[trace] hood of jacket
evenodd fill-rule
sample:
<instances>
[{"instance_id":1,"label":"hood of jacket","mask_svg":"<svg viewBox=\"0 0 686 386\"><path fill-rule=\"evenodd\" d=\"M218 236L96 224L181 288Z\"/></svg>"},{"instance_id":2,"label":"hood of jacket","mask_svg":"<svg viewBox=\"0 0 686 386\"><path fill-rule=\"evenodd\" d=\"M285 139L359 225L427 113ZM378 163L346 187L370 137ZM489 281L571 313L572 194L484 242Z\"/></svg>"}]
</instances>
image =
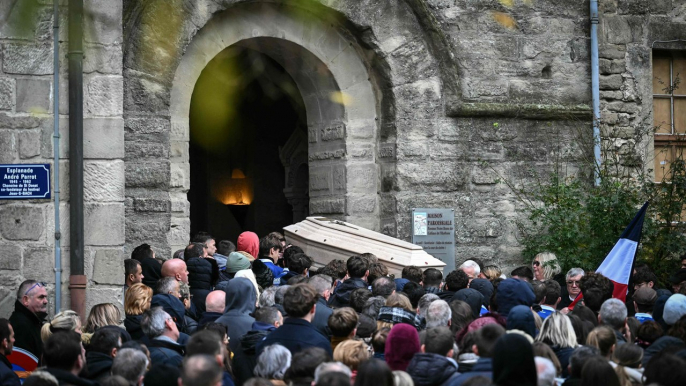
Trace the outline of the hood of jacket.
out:
<instances>
[{"instance_id":1,"label":"hood of jacket","mask_svg":"<svg viewBox=\"0 0 686 386\"><path fill-rule=\"evenodd\" d=\"M256 345L260 342L276 328L272 326L273 330L252 330L246 333L241 339L241 348L246 355L256 355Z\"/></svg>"},{"instance_id":2,"label":"hood of jacket","mask_svg":"<svg viewBox=\"0 0 686 386\"><path fill-rule=\"evenodd\" d=\"M432 353L416 353L408 365L406 372L412 377L415 386L428 386L441 385L457 372L457 368L454 363L450 361L447 357Z\"/></svg>"},{"instance_id":3,"label":"hood of jacket","mask_svg":"<svg viewBox=\"0 0 686 386\"><path fill-rule=\"evenodd\" d=\"M185 332L185 306L179 299L169 294L158 294L153 296L151 303L151 308L158 307L162 307L164 311L170 315L177 325L180 332Z\"/></svg>"},{"instance_id":4,"label":"hood of jacket","mask_svg":"<svg viewBox=\"0 0 686 386\"><path fill-rule=\"evenodd\" d=\"M194 257L185 262L189 273L188 278L189 286L194 289L199 289L212 290L212 280L213 268L209 258L207 259L198 257Z\"/></svg>"},{"instance_id":5,"label":"hood of jacket","mask_svg":"<svg viewBox=\"0 0 686 386\"><path fill-rule=\"evenodd\" d=\"M472 311L473 317L475 319L479 317L481 309L484 299L483 295L478 291L474 289L470 288L463 288L455 293L451 300L460 300L466 302L470 307Z\"/></svg>"},{"instance_id":6,"label":"hood of jacket","mask_svg":"<svg viewBox=\"0 0 686 386\"><path fill-rule=\"evenodd\" d=\"M356 289L361 288L367 288L368 286L366 282L360 278L350 278L339 284L335 291L332 295L330 299L329 304L339 307L348 306L350 298L351 293Z\"/></svg>"},{"instance_id":7,"label":"hood of jacket","mask_svg":"<svg viewBox=\"0 0 686 386\"><path fill-rule=\"evenodd\" d=\"M157 282L161 277L161 265L158 261L153 258L148 257L141 260L140 261L143 277L142 283L154 289Z\"/></svg>"},{"instance_id":8,"label":"hood of jacket","mask_svg":"<svg viewBox=\"0 0 686 386\"><path fill-rule=\"evenodd\" d=\"M254 232L247 231L240 234L237 240L236 247L236 251L244 251L249 253L253 258L257 259L259 254L259 240L258 236Z\"/></svg>"},{"instance_id":9,"label":"hood of jacket","mask_svg":"<svg viewBox=\"0 0 686 386\"><path fill-rule=\"evenodd\" d=\"M104 376L108 376L113 363L113 358L106 354L98 352L89 351L86 355L87 369L88 373L87 378L92 380L96 380Z\"/></svg>"},{"instance_id":10,"label":"hood of jacket","mask_svg":"<svg viewBox=\"0 0 686 386\"><path fill-rule=\"evenodd\" d=\"M224 313L240 314L250 315L255 309L257 299L253 284L249 279L237 277L228 282L228 284L225 288L226 296L226 305Z\"/></svg>"},{"instance_id":11,"label":"hood of jacket","mask_svg":"<svg viewBox=\"0 0 686 386\"><path fill-rule=\"evenodd\" d=\"M472 280L468 287L479 291L483 296L483 305L488 307L490 303L490 299L494 291L493 284L487 279L477 279Z\"/></svg>"},{"instance_id":12,"label":"hood of jacket","mask_svg":"<svg viewBox=\"0 0 686 386\"><path fill-rule=\"evenodd\" d=\"M530 308L535 299L535 296L529 285L525 282L521 280L512 278L508 278L500 283L497 289L496 296L496 300L498 307L498 311L507 318L511 309L518 305L524 305Z\"/></svg>"},{"instance_id":13,"label":"hood of jacket","mask_svg":"<svg viewBox=\"0 0 686 386\"><path fill-rule=\"evenodd\" d=\"M514 330L512 329L520 330L528 334L532 338L536 338L536 329L534 316L530 308L523 305L519 305L512 308L509 313L506 320L507 322L506 330Z\"/></svg>"}]
</instances>

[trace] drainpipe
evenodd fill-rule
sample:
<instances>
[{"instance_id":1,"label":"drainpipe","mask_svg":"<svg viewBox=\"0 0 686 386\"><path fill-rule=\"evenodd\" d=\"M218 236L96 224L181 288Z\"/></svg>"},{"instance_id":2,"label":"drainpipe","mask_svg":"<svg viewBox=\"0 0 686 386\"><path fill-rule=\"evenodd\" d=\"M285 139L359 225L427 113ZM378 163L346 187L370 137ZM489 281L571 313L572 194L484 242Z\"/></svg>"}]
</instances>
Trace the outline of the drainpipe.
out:
<instances>
[{"instance_id":1,"label":"drainpipe","mask_svg":"<svg viewBox=\"0 0 686 386\"><path fill-rule=\"evenodd\" d=\"M53 95L54 141L54 163L53 167L54 179L53 197L54 201L55 231L55 239L55 269L55 313L59 313L61 309L61 275L62 271L61 260L61 242L59 194L60 193L59 176L60 137L59 130L59 1L53 1L53 41L54 55L53 59L54 65Z\"/></svg>"},{"instance_id":2,"label":"drainpipe","mask_svg":"<svg viewBox=\"0 0 686 386\"><path fill-rule=\"evenodd\" d=\"M82 26L83 10L83 0L69 0L69 51L68 56L69 70L69 144L70 154L69 159L70 189L70 279L71 309L77 312L84 321L85 315L85 293L87 278L84 273L84 213L83 190L83 73L82 69L83 59L83 30Z\"/></svg>"},{"instance_id":3,"label":"drainpipe","mask_svg":"<svg viewBox=\"0 0 686 386\"><path fill-rule=\"evenodd\" d=\"M595 162L594 173L596 187L600 184L601 151L600 132L600 113L599 90L599 68L598 39L597 32L599 20L598 9L598 0L590 0L591 43L591 61L592 83L593 127L594 153Z\"/></svg>"}]
</instances>

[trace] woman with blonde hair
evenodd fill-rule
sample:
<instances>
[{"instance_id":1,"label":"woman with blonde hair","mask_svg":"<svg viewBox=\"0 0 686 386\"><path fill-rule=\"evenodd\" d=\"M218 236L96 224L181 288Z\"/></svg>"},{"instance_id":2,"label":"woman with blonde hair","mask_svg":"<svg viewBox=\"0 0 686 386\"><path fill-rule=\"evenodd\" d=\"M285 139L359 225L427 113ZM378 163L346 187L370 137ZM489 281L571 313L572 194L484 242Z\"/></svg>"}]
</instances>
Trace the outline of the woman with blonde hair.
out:
<instances>
[{"instance_id":1,"label":"woman with blonde hair","mask_svg":"<svg viewBox=\"0 0 686 386\"><path fill-rule=\"evenodd\" d=\"M557 260L556 255L550 252L543 252L536 255L532 263L532 267L534 274L534 279L540 281L552 279L562 271Z\"/></svg>"},{"instance_id":2,"label":"woman with blonde hair","mask_svg":"<svg viewBox=\"0 0 686 386\"><path fill-rule=\"evenodd\" d=\"M44 344L51 335L59 331L74 331L80 334L82 333L82 325L79 316L75 311L69 310L65 310L55 315L53 319L48 323L44 324L41 329L41 338Z\"/></svg>"},{"instance_id":3,"label":"woman with blonde hair","mask_svg":"<svg viewBox=\"0 0 686 386\"><path fill-rule=\"evenodd\" d=\"M117 326L122 322L120 310L112 303L101 303L93 306L88 317L83 332L92 334L100 327L111 325L112 326Z\"/></svg>"},{"instance_id":4,"label":"woman with blonde hair","mask_svg":"<svg viewBox=\"0 0 686 386\"><path fill-rule=\"evenodd\" d=\"M364 342L356 340L347 340L340 343L333 352L333 357L334 361L341 362L350 368L352 372L351 378L351 382L354 382L357 375L357 371L360 364L370 358L370 352L367 345Z\"/></svg>"},{"instance_id":5,"label":"woman with blonde hair","mask_svg":"<svg viewBox=\"0 0 686 386\"><path fill-rule=\"evenodd\" d=\"M143 313L150 308L153 292L151 288L141 283L138 283L133 285L126 291L124 309L126 317L124 321L125 328L134 340L140 340L144 335L140 323Z\"/></svg>"},{"instance_id":6,"label":"woman with blonde hair","mask_svg":"<svg viewBox=\"0 0 686 386\"><path fill-rule=\"evenodd\" d=\"M555 312L545 319L536 340L549 345L557 357L560 363L563 378L568 377L568 367L571 356L574 350L578 346L577 341L576 334L570 319L565 315L559 312Z\"/></svg>"},{"instance_id":7,"label":"woman with blonde hair","mask_svg":"<svg viewBox=\"0 0 686 386\"><path fill-rule=\"evenodd\" d=\"M586 345L595 347L599 349L602 356L608 359L611 359L617 342L617 339L613 329L608 326L603 325L594 328L587 336Z\"/></svg>"},{"instance_id":8,"label":"woman with blonde hair","mask_svg":"<svg viewBox=\"0 0 686 386\"><path fill-rule=\"evenodd\" d=\"M384 306L379 310L377 321L377 330L384 328L391 328L398 323L406 323L414 326L418 329L423 329L425 324L424 319L418 316L415 312L409 299L405 294L399 293L392 293L387 299Z\"/></svg>"},{"instance_id":9,"label":"woman with blonde hair","mask_svg":"<svg viewBox=\"0 0 686 386\"><path fill-rule=\"evenodd\" d=\"M485 267L482 273L488 280L492 282L492 281L501 277L502 273L502 272L498 266L494 265L489 265Z\"/></svg>"}]
</instances>

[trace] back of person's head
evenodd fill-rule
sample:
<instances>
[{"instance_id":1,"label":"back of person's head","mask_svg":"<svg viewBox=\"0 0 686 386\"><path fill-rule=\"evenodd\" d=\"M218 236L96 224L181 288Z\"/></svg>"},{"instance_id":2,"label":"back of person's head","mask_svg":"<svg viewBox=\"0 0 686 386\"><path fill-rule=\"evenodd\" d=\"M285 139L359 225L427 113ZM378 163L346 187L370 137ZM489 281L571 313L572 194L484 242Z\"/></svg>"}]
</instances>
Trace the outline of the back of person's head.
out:
<instances>
[{"instance_id":1,"label":"back of person's head","mask_svg":"<svg viewBox=\"0 0 686 386\"><path fill-rule=\"evenodd\" d=\"M449 291L456 292L464 288L467 288L469 283L469 278L465 272L459 269L451 271L446 277L445 280L445 290Z\"/></svg>"},{"instance_id":2,"label":"back of person's head","mask_svg":"<svg viewBox=\"0 0 686 386\"><path fill-rule=\"evenodd\" d=\"M384 328L379 329L372 335L371 344L373 349L375 353L384 353L386 341L391 328L384 327Z\"/></svg>"},{"instance_id":3,"label":"back of person's head","mask_svg":"<svg viewBox=\"0 0 686 386\"><path fill-rule=\"evenodd\" d=\"M132 383L122 376L118 375L110 375L105 377L98 382L100 386L134 386L139 383Z\"/></svg>"},{"instance_id":4,"label":"back of person's head","mask_svg":"<svg viewBox=\"0 0 686 386\"><path fill-rule=\"evenodd\" d=\"M455 299L450 301L449 305L451 309L451 330L454 332L460 331L461 329L465 327L474 320L473 313L470 305L462 300Z\"/></svg>"},{"instance_id":5,"label":"back of person's head","mask_svg":"<svg viewBox=\"0 0 686 386\"><path fill-rule=\"evenodd\" d=\"M418 284L422 281L422 277L423 275L421 269L416 266L410 265L412 266L408 266L404 267L401 273L401 277L410 281Z\"/></svg>"},{"instance_id":6,"label":"back of person's head","mask_svg":"<svg viewBox=\"0 0 686 386\"><path fill-rule=\"evenodd\" d=\"M142 283L136 283L127 289L125 295L124 310L126 315L140 315L150 307L150 303L153 295L153 289Z\"/></svg>"},{"instance_id":7,"label":"back of person's head","mask_svg":"<svg viewBox=\"0 0 686 386\"><path fill-rule=\"evenodd\" d=\"M51 335L44 344L43 355L43 362L49 368L54 368L62 370L69 371L78 366L80 360L83 365L81 338L79 334L73 331L60 331Z\"/></svg>"},{"instance_id":8,"label":"back of person's head","mask_svg":"<svg viewBox=\"0 0 686 386\"><path fill-rule=\"evenodd\" d=\"M535 357L540 357L548 359L551 361L555 369L557 375L561 374L561 364L555 353L550 346L540 341L535 341L532 346Z\"/></svg>"},{"instance_id":9,"label":"back of person's head","mask_svg":"<svg viewBox=\"0 0 686 386\"><path fill-rule=\"evenodd\" d=\"M596 347L584 345L580 345L574 349L571 356L569 362L570 370L570 377L581 378L581 373L584 365L588 359L595 357L600 355L600 350Z\"/></svg>"},{"instance_id":10,"label":"back of person's head","mask_svg":"<svg viewBox=\"0 0 686 386\"><path fill-rule=\"evenodd\" d=\"M314 373L316 369L321 363L331 361L332 359L325 350L319 347L309 347L298 352L293 355L291 360L291 364L284 376L284 380L288 383L293 382L303 383L312 381L314 377Z\"/></svg>"},{"instance_id":11,"label":"back of person's head","mask_svg":"<svg viewBox=\"0 0 686 386\"><path fill-rule=\"evenodd\" d=\"M597 385L620 386L619 380L612 366L611 366L606 358L598 357L594 357L586 361L581 372L581 385Z\"/></svg>"},{"instance_id":12,"label":"back of person's head","mask_svg":"<svg viewBox=\"0 0 686 386\"><path fill-rule=\"evenodd\" d=\"M427 312L425 316L426 322L426 328L428 329L436 327L447 327L450 325L452 316L451 309L447 302L443 300L436 300L429 305Z\"/></svg>"},{"instance_id":13,"label":"back of person's head","mask_svg":"<svg viewBox=\"0 0 686 386\"><path fill-rule=\"evenodd\" d=\"M497 324L488 324L477 330L474 336L476 348L477 348L479 357L489 358L493 358L493 349L498 339L506 333L506 330L501 326Z\"/></svg>"},{"instance_id":14,"label":"back of person's head","mask_svg":"<svg viewBox=\"0 0 686 386\"><path fill-rule=\"evenodd\" d=\"M650 320L642 323L638 328L636 337L637 339L637 343L642 345L644 348L653 343L665 333L659 323Z\"/></svg>"},{"instance_id":15,"label":"back of person's head","mask_svg":"<svg viewBox=\"0 0 686 386\"><path fill-rule=\"evenodd\" d=\"M406 294L411 304L413 309L416 309L418 307L418 303L422 296L426 294L424 287L417 283L410 281L403 286L402 293Z\"/></svg>"},{"instance_id":16,"label":"back of person's head","mask_svg":"<svg viewBox=\"0 0 686 386\"><path fill-rule=\"evenodd\" d=\"M527 266L521 266L517 268L516 268L511 272L510 276L512 277L516 277L529 282L533 281L534 277L533 272L531 268Z\"/></svg>"},{"instance_id":17,"label":"back of person's head","mask_svg":"<svg viewBox=\"0 0 686 386\"><path fill-rule=\"evenodd\" d=\"M535 296L534 303L539 304L544 300L546 294L546 290L545 283L544 281L533 280L531 284Z\"/></svg>"},{"instance_id":18,"label":"back of person's head","mask_svg":"<svg viewBox=\"0 0 686 386\"><path fill-rule=\"evenodd\" d=\"M150 386L178 386L178 380L180 377L180 370L178 366L174 366L163 363L158 363L152 365L145 375L144 380L145 385Z\"/></svg>"},{"instance_id":19,"label":"back of person's head","mask_svg":"<svg viewBox=\"0 0 686 386\"><path fill-rule=\"evenodd\" d=\"M614 329L618 330L623 328L626 322L627 314L626 304L618 299L610 298L603 303L600 309L600 320L603 324L608 325Z\"/></svg>"},{"instance_id":20,"label":"back of person's head","mask_svg":"<svg viewBox=\"0 0 686 386\"><path fill-rule=\"evenodd\" d=\"M186 386L214 386L221 381L222 375L222 371L216 359L209 355L201 355L188 356L183 360L183 364L181 372L181 385Z\"/></svg>"},{"instance_id":21,"label":"back of person's head","mask_svg":"<svg viewBox=\"0 0 686 386\"><path fill-rule=\"evenodd\" d=\"M144 333L148 338L153 339L163 334L165 330L166 326L166 321L172 317L160 307L154 307L144 312L141 321L141 328Z\"/></svg>"},{"instance_id":22,"label":"back of person's head","mask_svg":"<svg viewBox=\"0 0 686 386\"><path fill-rule=\"evenodd\" d=\"M361 313L367 300L373 295L370 292L367 288L357 288L350 293L350 297L349 302L350 306L357 312Z\"/></svg>"},{"instance_id":23,"label":"back of person's head","mask_svg":"<svg viewBox=\"0 0 686 386\"><path fill-rule=\"evenodd\" d=\"M301 318L305 316L310 312L317 301L318 295L312 287L304 283L290 286L284 294L283 303L284 310L285 310L289 317Z\"/></svg>"},{"instance_id":24,"label":"back of person's head","mask_svg":"<svg viewBox=\"0 0 686 386\"><path fill-rule=\"evenodd\" d=\"M175 290L180 287L179 281L177 281L175 277L162 277L157 283L155 287L154 293L155 295L160 294L169 294Z\"/></svg>"},{"instance_id":25,"label":"back of person's head","mask_svg":"<svg viewBox=\"0 0 686 386\"><path fill-rule=\"evenodd\" d=\"M422 296L419 300L417 308L418 309L418 313L419 315L424 317L425 316L427 311L430 304L435 301L440 299L438 295L430 293L427 293Z\"/></svg>"},{"instance_id":26,"label":"back of person's head","mask_svg":"<svg viewBox=\"0 0 686 386\"><path fill-rule=\"evenodd\" d=\"M59 386L59 382L53 375L48 372L44 370L38 369L30 374L24 381L21 385L36 386Z\"/></svg>"},{"instance_id":27,"label":"back of person's head","mask_svg":"<svg viewBox=\"0 0 686 386\"><path fill-rule=\"evenodd\" d=\"M434 328L430 328L426 330L426 334L424 340L424 352L437 354L445 357L452 349L455 342L454 335L448 327L436 327Z\"/></svg>"},{"instance_id":28,"label":"back of person's head","mask_svg":"<svg viewBox=\"0 0 686 386\"><path fill-rule=\"evenodd\" d=\"M594 313L598 313L603 303L612 297L614 287L611 281L601 274L592 272L587 272L580 280L579 286L584 298L584 304L591 309Z\"/></svg>"},{"instance_id":29,"label":"back of person's head","mask_svg":"<svg viewBox=\"0 0 686 386\"><path fill-rule=\"evenodd\" d=\"M616 336L614 332L611 327L605 326L598 326L593 329L588 335L586 343L587 345L595 347L600 350L600 355L606 358L609 358L617 342Z\"/></svg>"},{"instance_id":30,"label":"back of person's head","mask_svg":"<svg viewBox=\"0 0 686 386\"><path fill-rule=\"evenodd\" d=\"M594 326L598 326L598 320L597 316L590 308L585 306L582 304L577 304L574 308L570 313L570 314L578 316L581 320L589 322Z\"/></svg>"},{"instance_id":31,"label":"back of person's head","mask_svg":"<svg viewBox=\"0 0 686 386\"><path fill-rule=\"evenodd\" d=\"M364 314L375 320L377 319L380 311L381 307L385 306L386 299L382 297L372 297L368 299L362 312Z\"/></svg>"},{"instance_id":32,"label":"back of person's head","mask_svg":"<svg viewBox=\"0 0 686 386\"><path fill-rule=\"evenodd\" d=\"M662 386L676 386L683 385L686 378L686 361L674 354L665 351L661 351L651 357L647 363L644 372L644 385L656 384Z\"/></svg>"},{"instance_id":33,"label":"back of person's head","mask_svg":"<svg viewBox=\"0 0 686 386\"><path fill-rule=\"evenodd\" d=\"M643 350L641 347L631 344L623 344L617 346L614 351L612 357L613 362L619 365L626 367L635 368L639 368L642 362L643 356Z\"/></svg>"},{"instance_id":34,"label":"back of person's head","mask_svg":"<svg viewBox=\"0 0 686 386\"><path fill-rule=\"evenodd\" d=\"M369 358L370 354L365 343L359 340L351 340L346 340L337 345L333 353L333 359L336 361L340 361L354 371L358 369L359 364Z\"/></svg>"},{"instance_id":35,"label":"back of person's head","mask_svg":"<svg viewBox=\"0 0 686 386\"><path fill-rule=\"evenodd\" d=\"M569 317L560 312L556 312L552 314L544 321L536 340L541 341L547 344L560 346L562 348L572 347L572 348L577 346L577 337Z\"/></svg>"},{"instance_id":36,"label":"back of person's head","mask_svg":"<svg viewBox=\"0 0 686 386\"><path fill-rule=\"evenodd\" d=\"M402 308L408 311L414 311L411 303L408 297L403 293L394 293L386 299L385 306L390 307L395 307Z\"/></svg>"},{"instance_id":37,"label":"back of person's head","mask_svg":"<svg viewBox=\"0 0 686 386\"><path fill-rule=\"evenodd\" d=\"M187 261L192 258L199 257L203 256L205 247L205 243L195 242L191 242L184 250L184 260Z\"/></svg>"},{"instance_id":38,"label":"back of person's head","mask_svg":"<svg viewBox=\"0 0 686 386\"><path fill-rule=\"evenodd\" d=\"M381 296L385 298L389 296L395 291L396 287L394 280L385 276L383 276L378 278L372 282L372 296Z\"/></svg>"},{"instance_id":39,"label":"back of person's head","mask_svg":"<svg viewBox=\"0 0 686 386\"><path fill-rule=\"evenodd\" d=\"M88 351L97 352L112 356L114 349L118 349L121 345L121 334L114 329L108 328L106 329L99 329L91 337L88 347Z\"/></svg>"},{"instance_id":40,"label":"back of person's head","mask_svg":"<svg viewBox=\"0 0 686 386\"><path fill-rule=\"evenodd\" d=\"M423 273L423 283L424 287L435 287L439 288L443 278L442 272L435 268L427 268Z\"/></svg>"},{"instance_id":41,"label":"back of person's head","mask_svg":"<svg viewBox=\"0 0 686 386\"><path fill-rule=\"evenodd\" d=\"M273 306L276 304L275 300L275 296L278 290L284 286L272 286L267 288L260 294L259 301L259 308Z\"/></svg>"},{"instance_id":42,"label":"back of person's head","mask_svg":"<svg viewBox=\"0 0 686 386\"><path fill-rule=\"evenodd\" d=\"M369 267L369 271L368 282L372 282L381 277L389 277L388 269L385 264L379 261L371 263ZM393 279L392 274L390 279Z\"/></svg>"},{"instance_id":43,"label":"back of person's head","mask_svg":"<svg viewBox=\"0 0 686 386\"><path fill-rule=\"evenodd\" d=\"M376 359L370 359L361 363L359 366L354 386L388 386L401 385L394 382L394 373L386 363L386 362Z\"/></svg>"},{"instance_id":44,"label":"back of person's head","mask_svg":"<svg viewBox=\"0 0 686 386\"><path fill-rule=\"evenodd\" d=\"M308 280L308 284L313 287L320 296L324 296L327 291L331 291L333 282L333 278L327 274L318 273L317 275L312 277Z\"/></svg>"},{"instance_id":45,"label":"back of person's head","mask_svg":"<svg viewBox=\"0 0 686 386\"><path fill-rule=\"evenodd\" d=\"M313 259L303 253L297 253L295 254L289 254L287 260L284 256L286 266L289 270L298 274L302 274L312 266Z\"/></svg>"},{"instance_id":46,"label":"back of person's head","mask_svg":"<svg viewBox=\"0 0 686 386\"><path fill-rule=\"evenodd\" d=\"M146 258L154 258L154 253L150 245L145 243L140 245L135 248L134 249L131 254L131 258L136 260L141 261Z\"/></svg>"},{"instance_id":47,"label":"back of person's head","mask_svg":"<svg viewBox=\"0 0 686 386\"><path fill-rule=\"evenodd\" d=\"M338 259L334 259L328 263L321 269L318 271L322 274L325 274L335 279L342 279L346 276L347 272L347 265L345 261Z\"/></svg>"},{"instance_id":48,"label":"back of person's head","mask_svg":"<svg viewBox=\"0 0 686 386\"><path fill-rule=\"evenodd\" d=\"M347 261L346 266L348 274L351 278L360 278L364 277L369 268L368 260L358 255L355 255L350 257Z\"/></svg>"},{"instance_id":49,"label":"back of person's head","mask_svg":"<svg viewBox=\"0 0 686 386\"><path fill-rule=\"evenodd\" d=\"M560 297L561 291L561 287L559 283L553 279L549 279L544 281L545 289L545 298L543 304L552 306L556 304L556 303Z\"/></svg>"},{"instance_id":50,"label":"back of person's head","mask_svg":"<svg viewBox=\"0 0 686 386\"><path fill-rule=\"evenodd\" d=\"M349 307L336 308L328 319L328 326L331 332L334 337L347 337L351 335L357 326L359 318L358 315L354 309Z\"/></svg>"},{"instance_id":51,"label":"back of person's head","mask_svg":"<svg viewBox=\"0 0 686 386\"><path fill-rule=\"evenodd\" d=\"M224 256L228 256L230 253L235 251L236 247L234 243L228 240L222 240L217 243L217 253L218 253Z\"/></svg>"},{"instance_id":52,"label":"back of person's head","mask_svg":"<svg viewBox=\"0 0 686 386\"><path fill-rule=\"evenodd\" d=\"M329 372L324 374L319 378L317 382L313 382L315 386L350 386L351 382L351 377L341 372Z\"/></svg>"},{"instance_id":53,"label":"back of person's head","mask_svg":"<svg viewBox=\"0 0 686 386\"><path fill-rule=\"evenodd\" d=\"M127 380L130 385L137 385L143 378L148 365L148 358L143 352L133 349L128 348L119 350L113 361L111 369L112 375L117 375L122 377Z\"/></svg>"},{"instance_id":54,"label":"back of person's head","mask_svg":"<svg viewBox=\"0 0 686 386\"><path fill-rule=\"evenodd\" d=\"M81 321L79 316L74 310L64 310L54 316L52 320L41 327L41 339L44 344L51 335L57 332L64 331L75 331L81 327Z\"/></svg>"},{"instance_id":55,"label":"back of person's head","mask_svg":"<svg viewBox=\"0 0 686 386\"><path fill-rule=\"evenodd\" d=\"M555 386L556 384L555 377L556 379L556 371L555 367L553 363L550 359L538 356L534 358L536 366L538 379L537 386Z\"/></svg>"},{"instance_id":56,"label":"back of person's head","mask_svg":"<svg viewBox=\"0 0 686 386\"><path fill-rule=\"evenodd\" d=\"M324 362L319 365L315 370L314 379L315 384L328 385L324 380L325 378L324 376L330 373L338 373L342 374L346 376L348 380L348 386L350 383L350 379L352 375L350 368L341 362Z\"/></svg>"},{"instance_id":57,"label":"back of person's head","mask_svg":"<svg viewBox=\"0 0 686 386\"><path fill-rule=\"evenodd\" d=\"M271 325L274 325L278 321L280 321L281 317L280 312L277 308L273 307L262 307L255 310L253 314L254 319L259 322Z\"/></svg>"},{"instance_id":58,"label":"back of person's head","mask_svg":"<svg viewBox=\"0 0 686 386\"><path fill-rule=\"evenodd\" d=\"M212 356L221 355L222 349L221 347L222 343L222 338L215 331L207 330L202 330L194 333L188 341L186 345L186 355L189 356L201 354L210 355Z\"/></svg>"},{"instance_id":59,"label":"back of person's head","mask_svg":"<svg viewBox=\"0 0 686 386\"><path fill-rule=\"evenodd\" d=\"M410 375L407 372L399 370L396 370L392 372L394 381L394 386L414 386L414 381ZM374 385L369 385L372 386Z\"/></svg>"},{"instance_id":60,"label":"back of person's head","mask_svg":"<svg viewBox=\"0 0 686 386\"><path fill-rule=\"evenodd\" d=\"M284 379L285 374L291 363L292 356L290 351L283 346L278 344L275 344L265 347L259 356L253 372L255 376L270 379Z\"/></svg>"},{"instance_id":61,"label":"back of person's head","mask_svg":"<svg viewBox=\"0 0 686 386\"><path fill-rule=\"evenodd\" d=\"M198 331L205 331L205 330L213 332L218 336L220 341L223 342L228 336L228 330L226 325L219 323L214 322L210 322L203 325L199 327Z\"/></svg>"}]
</instances>

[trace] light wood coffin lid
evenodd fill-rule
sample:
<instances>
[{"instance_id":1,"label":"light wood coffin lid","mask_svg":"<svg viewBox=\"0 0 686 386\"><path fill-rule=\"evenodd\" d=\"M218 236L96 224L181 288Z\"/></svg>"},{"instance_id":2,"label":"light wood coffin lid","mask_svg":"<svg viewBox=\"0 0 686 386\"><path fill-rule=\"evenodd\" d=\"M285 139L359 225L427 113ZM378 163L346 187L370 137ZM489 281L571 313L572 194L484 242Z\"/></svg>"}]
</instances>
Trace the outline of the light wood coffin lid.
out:
<instances>
[{"instance_id":1,"label":"light wood coffin lid","mask_svg":"<svg viewBox=\"0 0 686 386\"><path fill-rule=\"evenodd\" d=\"M442 271L445 264L424 251L422 247L345 222L321 217L307 217L304 221L285 227L284 232L287 242L302 248L306 254L314 259L316 266L322 266L335 259L346 261L350 256L367 252L376 255L388 268L390 273L395 274L399 278L402 270L405 266L414 265L422 269L431 268L436 268Z\"/></svg>"}]
</instances>

